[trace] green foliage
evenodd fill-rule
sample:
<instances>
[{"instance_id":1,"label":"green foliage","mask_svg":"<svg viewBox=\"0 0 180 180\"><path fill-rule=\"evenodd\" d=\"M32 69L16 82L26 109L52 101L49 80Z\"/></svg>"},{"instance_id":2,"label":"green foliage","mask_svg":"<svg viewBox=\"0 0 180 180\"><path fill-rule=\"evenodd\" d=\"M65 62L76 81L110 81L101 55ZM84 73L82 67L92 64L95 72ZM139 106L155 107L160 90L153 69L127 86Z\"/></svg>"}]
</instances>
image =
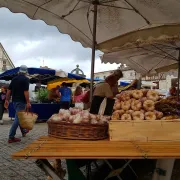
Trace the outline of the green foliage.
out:
<instances>
[{"instance_id":1,"label":"green foliage","mask_svg":"<svg viewBox=\"0 0 180 180\"><path fill-rule=\"evenodd\" d=\"M49 93L47 89L41 88L37 91L36 95L36 99L41 102L47 101L48 99L48 93Z\"/></svg>"}]
</instances>

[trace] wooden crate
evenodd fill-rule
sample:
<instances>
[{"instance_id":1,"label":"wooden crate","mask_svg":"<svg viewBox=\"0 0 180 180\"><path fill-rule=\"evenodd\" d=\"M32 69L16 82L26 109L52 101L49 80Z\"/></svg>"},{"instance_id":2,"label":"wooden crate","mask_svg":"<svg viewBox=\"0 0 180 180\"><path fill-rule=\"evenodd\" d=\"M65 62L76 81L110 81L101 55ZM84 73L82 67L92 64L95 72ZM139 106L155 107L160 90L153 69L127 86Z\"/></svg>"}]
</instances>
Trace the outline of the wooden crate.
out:
<instances>
[{"instance_id":1,"label":"wooden crate","mask_svg":"<svg viewBox=\"0 0 180 180\"><path fill-rule=\"evenodd\" d=\"M151 141L180 141L180 120L160 120L146 121L148 120L140 121L131 121L111 120L109 124L109 131L110 141L144 141L142 142Z\"/></svg>"}]
</instances>

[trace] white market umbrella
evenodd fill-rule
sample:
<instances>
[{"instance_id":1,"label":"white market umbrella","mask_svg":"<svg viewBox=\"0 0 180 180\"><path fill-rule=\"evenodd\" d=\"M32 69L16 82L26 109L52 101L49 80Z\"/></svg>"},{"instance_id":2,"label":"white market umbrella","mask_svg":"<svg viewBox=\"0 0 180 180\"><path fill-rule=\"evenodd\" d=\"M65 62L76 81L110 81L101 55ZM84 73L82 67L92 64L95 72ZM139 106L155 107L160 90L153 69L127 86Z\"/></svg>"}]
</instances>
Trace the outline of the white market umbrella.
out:
<instances>
[{"instance_id":1,"label":"white market umbrella","mask_svg":"<svg viewBox=\"0 0 180 180\"><path fill-rule=\"evenodd\" d=\"M81 43L84 47L88 47L92 48L91 78L94 79L94 71L95 49L99 49L106 52L113 48L111 43L109 43L109 40L113 39L118 41L119 37L128 33L131 32L152 27L157 27L166 24L179 23L180 21L179 11L180 7L180 2L176 0L153 1L131 0L0 0L0 7L6 7L10 10L15 13L25 13L29 18L37 20L38 19L45 21L48 25L56 25L60 32L70 35L73 40ZM122 43L127 43L131 39L125 39ZM91 82L91 91L93 86L93 82Z\"/></svg>"},{"instance_id":2,"label":"white market umbrella","mask_svg":"<svg viewBox=\"0 0 180 180\"><path fill-rule=\"evenodd\" d=\"M164 25L160 27L154 27L147 30L140 30L136 32L129 33L129 37L131 37L131 42L122 45L112 49L110 53L105 53L102 57L101 55L102 62L121 63L125 63L133 69L138 72L145 76L150 73L165 72L169 71L169 70L178 68L178 79L180 79L180 25ZM157 32L156 33L155 38L153 32ZM113 43L117 45L117 42L111 42ZM140 34L138 36L134 36L138 34L136 33ZM179 84L178 86L178 92L179 90ZM128 36L126 34L126 39ZM159 36L156 35L159 34Z\"/></svg>"}]
</instances>

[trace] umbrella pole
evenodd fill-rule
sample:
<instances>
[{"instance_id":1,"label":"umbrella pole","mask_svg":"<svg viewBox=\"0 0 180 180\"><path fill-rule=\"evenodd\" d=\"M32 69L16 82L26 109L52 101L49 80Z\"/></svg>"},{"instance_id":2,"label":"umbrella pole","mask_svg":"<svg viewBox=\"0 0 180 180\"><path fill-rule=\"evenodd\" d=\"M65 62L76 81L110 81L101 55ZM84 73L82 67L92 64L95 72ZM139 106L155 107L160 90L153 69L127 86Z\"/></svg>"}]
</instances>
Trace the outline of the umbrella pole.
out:
<instances>
[{"instance_id":1,"label":"umbrella pole","mask_svg":"<svg viewBox=\"0 0 180 180\"><path fill-rule=\"evenodd\" d=\"M91 67L91 76L90 91L90 104L92 101L93 94L93 90L94 74L94 70L95 58L96 42L96 34L97 18L97 11L98 1L96 0L94 2L94 10L93 25L93 39L92 48L92 52Z\"/></svg>"},{"instance_id":2,"label":"umbrella pole","mask_svg":"<svg viewBox=\"0 0 180 180\"><path fill-rule=\"evenodd\" d=\"M177 94L178 100L179 102L179 97L180 85L180 81L179 83L180 77L180 48L178 48L179 53L178 60L178 83Z\"/></svg>"}]
</instances>

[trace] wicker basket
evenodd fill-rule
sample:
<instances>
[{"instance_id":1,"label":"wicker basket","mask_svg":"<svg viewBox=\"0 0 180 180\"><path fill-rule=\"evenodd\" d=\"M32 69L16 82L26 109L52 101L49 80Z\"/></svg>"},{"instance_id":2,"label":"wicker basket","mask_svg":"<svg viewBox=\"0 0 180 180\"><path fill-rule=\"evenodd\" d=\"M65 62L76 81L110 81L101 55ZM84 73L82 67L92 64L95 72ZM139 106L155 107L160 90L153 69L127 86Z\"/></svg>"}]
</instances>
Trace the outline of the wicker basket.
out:
<instances>
[{"instance_id":1,"label":"wicker basket","mask_svg":"<svg viewBox=\"0 0 180 180\"><path fill-rule=\"evenodd\" d=\"M77 139L86 140L95 140L106 139L108 136L108 125L101 125L83 124L74 124L63 122L64 121L55 122L51 120L48 120L48 132L49 136L55 137L57 138L74 139L79 140Z\"/></svg>"},{"instance_id":2,"label":"wicker basket","mask_svg":"<svg viewBox=\"0 0 180 180\"><path fill-rule=\"evenodd\" d=\"M22 111L20 111L16 114L18 114L19 123L21 127L29 130L32 130L36 121L38 117L38 115L34 113L30 112Z\"/></svg>"}]
</instances>

